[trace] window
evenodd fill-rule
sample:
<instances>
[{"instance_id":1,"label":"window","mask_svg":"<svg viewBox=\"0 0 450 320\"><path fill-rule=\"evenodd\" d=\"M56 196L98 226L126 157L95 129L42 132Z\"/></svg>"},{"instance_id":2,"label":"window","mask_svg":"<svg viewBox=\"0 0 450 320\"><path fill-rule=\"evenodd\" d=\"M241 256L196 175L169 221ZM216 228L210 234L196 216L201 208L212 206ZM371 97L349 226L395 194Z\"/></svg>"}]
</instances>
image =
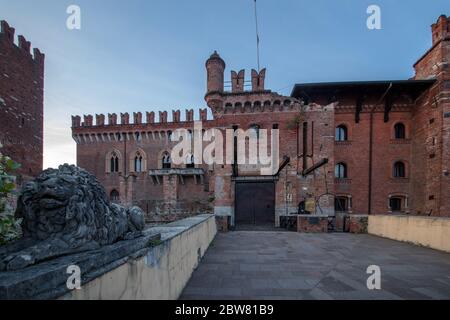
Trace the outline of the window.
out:
<instances>
[{"instance_id":1,"label":"window","mask_svg":"<svg viewBox=\"0 0 450 320\"><path fill-rule=\"evenodd\" d=\"M144 170L143 161L143 157L140 152L137 152L135 157L134 160L134 171L137 172L143 172Z\"/></svg>"},{"instance_id":2,"label":"window","mask_svg":"<svg viewBox=\"0 0 450 320\"><path fill-rule=\"evenodd\" d=\"M186 168L195 168L195 160L193 155L187 155L186 158Z\"/></svg>"},{"instance_id":3,"label":"window","mask_svg":"<svg viewBox=\"0 0 450 320\"><path fill-rule=\"evenodd\" d=\"M389 203L391 211L395 212L399 212L402 211L402 198L398 197L393 197L392 199L391 197Z\"/></svg>"},{"instance_id":4,"label":"window","mask_svg":"<svg viewBox=\"0 0 450 320\"><path fill-rule=\"evenodd\" d=\"M163 154L162 163L162 168L165 169L170 169L171 167L171 161L170 154L166 152L166 153Z\"/></svg>"},{"instance_id":5,"label":"window","mask_svg":"<svg viewBox=\"0 0 450 320\"><path fill-rule=\"evenodd\" d=\"M406 132L405 125L402 123L397 123L394 127L394 133L395 139L405 139L406 137Z\"/></svg>"},{"instance_id":6,"label":"window","mask_svg":"<svg viewBox=\"0 0 450 320\"><path fill-rule=\"evenodd\" d=\"M393 172L393 176L396 178L405 178L406 176L405 165L403 162L399 161L394 164Z\"/></svg>"},{"instance_id":7,"label":"window","mask_svg":"<svg viewBox=\"0 0 450 320\"><path fill-rule=\"evenodd\" d=\"M120 201L120 195L118 191L116 190L112 190L110 194L110 201L115 202L116 202L116 203Z\"/></svg>"},{"instance_id":8,"label":"window","mask_svg":"<svg viewBox=\"0 0 450 320\"><path fill-rule=\"evenodd\" d=\"M335 200L335 211L338 212L348 212L349 205L347 197L336 197Z\"/></svg>"},{"instance_id":9,"label":"window","mask_svg":"<svg viewBox=\"0 0 450 320\"><path fill-rule=\"evenodd\" d=\"M339 179L343 179L347 178L347 165L344 163L338 163L335 167L335 177Z\"/></svg>"},{"instance_id":10,"label":"window","mask_svg":"<svg viewBox=\"0 0 450 320\"><path fill-rule=\"evenodd\" d=\"M111 173L115 173L119 172L119 158L115 151L111 154L110 163L110 171Z\"/></svg>"},{"instance_id":11,"label":"window","mask_svg":"<svg viewBox=\"0 0 450 320\"><path fill-rule=\"evenodd\" d=\"M347 141L348 139L348 134L347 127L343 125L341 125L336 128L336 133L335 140L338 141Z\"/></svg>"}]
</instances>

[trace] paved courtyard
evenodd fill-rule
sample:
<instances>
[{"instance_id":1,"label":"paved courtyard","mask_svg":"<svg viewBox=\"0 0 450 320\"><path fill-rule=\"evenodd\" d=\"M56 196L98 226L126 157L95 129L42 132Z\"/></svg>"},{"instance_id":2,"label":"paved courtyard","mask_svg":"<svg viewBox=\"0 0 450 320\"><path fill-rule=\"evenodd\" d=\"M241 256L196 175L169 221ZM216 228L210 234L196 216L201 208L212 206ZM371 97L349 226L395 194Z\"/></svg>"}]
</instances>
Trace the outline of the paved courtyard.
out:
<instances>
[{"instance_id":1,"label":"paved courtyard","mask_svg":"<svg viewBox=\"0 0 450 320\"><path fill-rule=\"evenodd\" d=\"M181 299L319 299L450 299L450 254L369 235L335 234L303 234L291 232L238 231L224 234L218 234L208 251L183 292ZM366 284L369 275L365 273L369 265L378 265L381 269L381 290L368 290Z\"/></svg>"}]
</instances>

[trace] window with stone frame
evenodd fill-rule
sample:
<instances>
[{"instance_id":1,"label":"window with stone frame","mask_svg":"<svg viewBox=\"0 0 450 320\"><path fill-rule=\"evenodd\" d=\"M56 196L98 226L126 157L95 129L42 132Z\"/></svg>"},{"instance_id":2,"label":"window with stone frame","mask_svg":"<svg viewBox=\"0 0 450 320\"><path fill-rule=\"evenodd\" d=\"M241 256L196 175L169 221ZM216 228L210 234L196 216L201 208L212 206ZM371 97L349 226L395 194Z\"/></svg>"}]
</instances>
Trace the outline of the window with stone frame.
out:
<instances>
[{"instance_id":1,"label":"window with stone frame","mask_svg":"<svg viewBox=\"0 0 450 320\"><path fill-rule=\"evenodd\" d=\"M402 212L404 207L403 205L404 199L401 197L391 197L389 201L390 209L390 211L395 212Z\"/></svg>"},{"instance_id":2,"label":"window with stone frame","mask_svg":"<svg viewBox=\"0 0 450 320\"><path fill-rule=\"evenodd\" d=\"M339 197L335 197L335 211L338 212L348 212L349 210L349 201L348 197L338 196Z\"/></svg>"},{"instance_id":3,"label":"window with stone frame","mask_svg":"<svg viewBox=\"0 0 450 320\"><path fill-rule=\"evenodd\" d=\"M335 178L340 179L344 179L348 178L347 167L347 166L345 163L341 162L337 164L336 163L335 170Z\"/></svg>"},{"instance_id":4,"label":"window with stone frame","mask_svg":"<svg viewBox=\"0 0 450 320\"><path fill-rule=\"evenodd\" d=\"M138 151L134 159L134 172L142 172L145 170L144 167L144 160L142 154Z\"/></svg>"},{"instance_id":5,"label":"window with stone frame","mask_svg":"<svg viewBox=\"0 0 450 320\"><path fill-rule=\"evenodd\" d=\"M406 139L406 128L404 124L402 123L397 123L394 127L394 138L397 139Z\"/></svg>"},{"instance_id":6,"label":"window with stone frame","mask_svg":"<svg viewBox=\"0 0 450 320\"><path fill-rule=\"evenodd\" d=\"M406 171L405 164L401 161L399 161L395 163L393 169L393 177L396 178L405 178L406 176Z\"/></svg>"},{"instance_id":7,"label":"window with stone frame","mask_svg":"<svg viewBox=\"0 0 450 320\"><path fill-rule=\"evenodd\" d=\"M336 126L335 141L347 141L348 139L348 130L346 126L345 125L341 125L337 127Z\"/></svg>"},{"instance_id":8,"label":"window with stone frame","mask_svg":"<svg viewBox=\"0 0 450 320\"><path fill-rule=\"evenodd\" d=\"M116 152L114 152L111 154L110 161L110 171L111 173L115 173L119 172L119 166L120 160L119 162L119 157Z\"/></svg>"}]
</instances>

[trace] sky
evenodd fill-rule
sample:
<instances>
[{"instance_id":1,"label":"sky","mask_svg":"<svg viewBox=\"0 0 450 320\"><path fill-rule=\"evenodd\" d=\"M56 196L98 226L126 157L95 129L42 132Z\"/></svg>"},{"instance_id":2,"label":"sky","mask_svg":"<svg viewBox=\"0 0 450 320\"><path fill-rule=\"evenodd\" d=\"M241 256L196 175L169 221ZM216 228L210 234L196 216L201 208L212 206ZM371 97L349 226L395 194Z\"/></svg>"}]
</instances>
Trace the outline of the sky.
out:
<instances>
[{"instance_id":1,"label":"sky","mask_svg":"<svg viewBox=\"0 0 450 320\"><path fill-rule=\"evenodd\" d=\"M257 68L255 26L253 0L108 0L0 0L0 20L5 20L36 47L46 54L44 109L44 167L55 167L63 163L76 164L76 146L71 137L71 115L149 111L169 111L173 109L206 108L204 100L206 81L205 60L216 49L227 64L226 81L231 70L246 69L247 80L252 68ZM431 45L430 25L435 22L440 14L450 15L450 0L313 0L257 0L260 40L260 55L261 67L267 67L266 88L289 96L294 83L339 81L408 79L413 76L413 64ZM66 25L67 9L71 5L78 5L81 10L81 30L69 30ZM366 9L371 5L378 5L381 10L381 30L368 30L366 22L369 16Z\"/></svg>"}]
</instances>

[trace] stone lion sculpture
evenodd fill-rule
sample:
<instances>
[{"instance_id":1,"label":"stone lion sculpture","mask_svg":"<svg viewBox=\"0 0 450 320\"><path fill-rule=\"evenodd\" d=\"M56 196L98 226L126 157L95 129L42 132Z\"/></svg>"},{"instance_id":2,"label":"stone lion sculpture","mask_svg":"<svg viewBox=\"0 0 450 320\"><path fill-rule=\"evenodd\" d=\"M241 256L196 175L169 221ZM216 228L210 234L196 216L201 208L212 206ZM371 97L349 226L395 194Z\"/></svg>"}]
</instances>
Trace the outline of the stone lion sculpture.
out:
<instances>
[{"instance_id":1,"label":"stone lion sculpture","mask_svg":"<svg viewBox=\"0 0 450 320\"><path fill-rule=\"evenodd\" d=\"M56 169L49 169L44 171L34 180L25 184L19 196L16 214L18 218L22 218L22 224L23 238L15 243L0 249L0 270L18 270L45 260L69 254L96 249L123 240L133 239L141 236L145 225L143 212L140 208L134 207L127 209L110 202L104 189L93 175L82 169L75 166L65 164Z\"/></svg>"}]
</instances>

